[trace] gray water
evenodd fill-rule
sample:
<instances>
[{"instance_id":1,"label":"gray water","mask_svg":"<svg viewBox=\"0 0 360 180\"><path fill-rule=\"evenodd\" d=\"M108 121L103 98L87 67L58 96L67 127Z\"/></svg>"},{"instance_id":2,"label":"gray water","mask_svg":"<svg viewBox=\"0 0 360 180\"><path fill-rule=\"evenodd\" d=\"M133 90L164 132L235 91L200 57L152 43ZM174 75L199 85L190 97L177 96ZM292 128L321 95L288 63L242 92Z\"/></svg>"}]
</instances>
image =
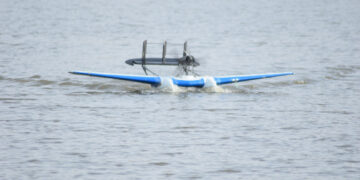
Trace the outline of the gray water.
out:
<instances>
[{"instance_id":1,"label":"gray water","mask_svg":"<svg viewBox=\"0 0 360 180\"><path fill-rule=\"evenodd\" d=\"M69 0L57 1L35 0L1 0L0 8L0 179L360 179L360 2L356 0L314 0L196 1L150 1L144 0L122 1ZM201 66L195 70L202 75L215 75L252 74L293 71L296 75L240 83L222 86L222 91L215 92L189 88L181 91L164 91L139 84L106 79L70 75L68 71L77 70L127 74L143 74L141 68L125 65L124 60L140 56L142 43L146 39L153 42L167 41L179 44L188 39L190 52L199 59ZM162 76L176 73L176 68L155 68ZM161 46L150 46L149 51L154 56L160 56ZM181 54L181 47L176 47L168 52Z\"/></svg>"}]
</instances>

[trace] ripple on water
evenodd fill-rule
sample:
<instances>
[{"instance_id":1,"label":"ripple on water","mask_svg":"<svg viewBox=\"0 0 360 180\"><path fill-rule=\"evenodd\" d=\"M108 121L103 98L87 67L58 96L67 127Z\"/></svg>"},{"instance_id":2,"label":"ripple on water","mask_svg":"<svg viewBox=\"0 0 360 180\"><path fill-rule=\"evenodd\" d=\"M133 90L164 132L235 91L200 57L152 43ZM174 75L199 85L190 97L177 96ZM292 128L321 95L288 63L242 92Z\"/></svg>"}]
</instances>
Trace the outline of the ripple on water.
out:
<instances>
[{"instance_id":1,"label":"ripple on water","mask_svg":"<svg viewBox=\"0 0 360 180\"><path fill-rule=\"evenodd\" d=\"M64 141L60 138L56 138L47 137L43 138L42 138L38 140L38 143L43 144L62 144L63 142Z\"/></svg>"},{"instance_id":2,"label":"ripple on water","mask_svg":"<svg viewBox=\"0 0 360 180\"><path fill-rule=\"evenodd\" d=\"M224 173L229 174L240 173L243 171L239 170L230 168L225 168L227 169L222 169L215 171L218 173Z\"/></svg>"},{"instance_id":3,"label":"ripple on water","mask_svg":"<svg viewBox=\"0 0 360 180\"><path fill-rule=\"evenodd\" d=\"M166 166L170 164L166 162L153 162L148 164L151 164L149 165L160 166Z\"/></svg>"},{"instance_id":4,"label":"ripple on water","mask_svg":"<svg viewBox=\"0 0 360 180\"><path fill-rule=\"evenodd\" d=\"M67 152L69 153L65 153L65 155L74 156L82 158L84 158L88 157L87 153L72 152Z\"/></svg>"}]
</instances>

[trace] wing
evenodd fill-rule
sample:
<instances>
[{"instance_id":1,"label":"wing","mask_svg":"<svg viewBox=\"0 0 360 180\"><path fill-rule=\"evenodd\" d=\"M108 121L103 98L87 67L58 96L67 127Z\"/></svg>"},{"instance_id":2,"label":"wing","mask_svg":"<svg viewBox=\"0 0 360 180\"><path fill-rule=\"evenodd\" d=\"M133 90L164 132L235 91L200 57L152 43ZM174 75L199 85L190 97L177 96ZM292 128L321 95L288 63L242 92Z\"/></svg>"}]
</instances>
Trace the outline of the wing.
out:
<instances>
[{"instance_id":1,"label":"wing","mask_svg":"<svg viewBox=\"0 0 360 180\"><path fill-rule=\"evenodd\" d=\"M270 78L280 76L292 75L295 74L291 72L287 72L285 73L279 73L265 74L251 75L233 76L232 76L214 77L214 79L218 86L219 85L233 83L237 82L253 80L266 78Z\"/></svg>"},{"instance_id":2,"label":"wing","mask_svg":"<svg viewBox=\"0 0 360 180\"><path fill-rule=\"evenodd\" d=\"M129 75L113 74L97 73L87 72L74 71L69 73L78 75L82 75L99 77L116 79L129 81L142 83L149 84L155 86L157 86L161 84L161 80L160 77L154 76L145 76Z\"/></svg>"}]
</instances>

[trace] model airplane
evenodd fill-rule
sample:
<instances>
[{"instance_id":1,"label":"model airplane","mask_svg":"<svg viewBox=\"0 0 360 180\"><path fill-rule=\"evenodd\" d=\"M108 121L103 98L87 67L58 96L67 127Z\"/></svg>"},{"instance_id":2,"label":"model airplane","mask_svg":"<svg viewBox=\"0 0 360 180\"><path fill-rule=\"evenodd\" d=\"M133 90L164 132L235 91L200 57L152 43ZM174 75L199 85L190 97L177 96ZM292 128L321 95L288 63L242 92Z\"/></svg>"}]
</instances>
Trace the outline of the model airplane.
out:
<instances>
[{"instance_id":1,"label":"model airplane","mask_svg":"<svg viewBox=\"0 0 360 180\"><path fill-rule=\"evenodd\" d=\"M149 84L154 87L158 87L164 84L171 83L178 86L183 87L195 87L199 88L211 86L216 85L220 85L244 81L254 80L258 79L269 78L280 76L293 75L292 72L249 75L218 76L211 77L205 76L200 76L194 72L194 67L198 66L200 65L193 56L188 53L187 46L187 42L184 43L183 56L180 58L166 58L166 52L167 42L165 41L163 45L163 49L162 58L146 58L147 41L145 40L143 44L142 58L139 58L126 60L126 63L130 65L141 65L146 75L145 76L133 75L109 74L105 73L85 72L80 71L76 71L68 72L73 74L99 77L116 79L135 82ZM147 65L157 65L178 66L181 68L185 75L180 77L161 77L147 68ZM152 73L153 75L149 77L148 72Z\"/></svg>"}]
</instances>

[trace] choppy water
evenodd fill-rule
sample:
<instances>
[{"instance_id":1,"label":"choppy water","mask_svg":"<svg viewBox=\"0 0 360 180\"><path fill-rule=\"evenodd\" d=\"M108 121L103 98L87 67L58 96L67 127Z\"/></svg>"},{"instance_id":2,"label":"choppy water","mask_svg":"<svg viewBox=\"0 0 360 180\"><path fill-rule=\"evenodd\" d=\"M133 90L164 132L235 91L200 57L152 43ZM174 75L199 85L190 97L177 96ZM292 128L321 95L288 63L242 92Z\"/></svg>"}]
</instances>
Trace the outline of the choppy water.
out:
<instances>
[{"instance_id":1,"label":"choppy water","mask_svg":"<svg viewBox=\"0 0 360 180\"><path fill-rule=\"evenodd\" d=\"M2 0L0 7L0 179L359 179L360 173L360 4L357 0L332 1L322 0L281 1L169 1L69 1ZM200 59L201 66L196 71L203 75L247 74L292 71L297 75L292 76L245 82L222 87L220 92L190 89L174 92L164 91L137 84L113 80L76 76L66 73L72 70L77 70L129 74L142 74L142 69L125 65L124 60L140 56L143 39L158 42L164 40L178 43L188 39L191 53ZM154 69L162 74L173 74L177 69ZM150 51L156 54L161 53L161 47L154 46Z\"/></svg>"}]
</instances>

